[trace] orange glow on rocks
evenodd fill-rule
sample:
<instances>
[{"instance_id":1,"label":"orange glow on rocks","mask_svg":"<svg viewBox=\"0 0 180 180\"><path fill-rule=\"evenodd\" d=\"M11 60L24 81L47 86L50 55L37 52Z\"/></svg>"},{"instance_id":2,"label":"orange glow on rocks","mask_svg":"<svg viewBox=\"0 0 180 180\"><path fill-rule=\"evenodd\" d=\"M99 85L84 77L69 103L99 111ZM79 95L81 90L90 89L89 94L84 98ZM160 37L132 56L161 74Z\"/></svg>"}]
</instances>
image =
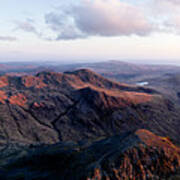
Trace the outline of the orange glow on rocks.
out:
<instances>
[{"instance_id":1,"label":"orange glow on rocks","mask_svg":"<svg viewBox=\"0 0 180 180\"><path fill-rule=\"evenodd\" d=\"M132 137L135 142L133 146L130 145L127 150L119 154L119 156L109 155L106 160L104 157L104 163L109 161L110 165L104 164L99 164L99 169L93 169L91 177L86 178L89 180L93 180L97 179L100 180L104 179L109 180L109 179L124 180L122 179L136 180L143 179L141 180L150 179L157 179L154 177L162 176L162 174L166 176L175 172L180 166L180 148L176 146L167 138L158 136L149 131L145 129L140 129L135 132L135 134L140 140L135 141L136 137ZM107 166L109 173L106 174ZM114 163L114 157L116 157L116 161ZM112 178L112 173L113 175L114 178ZM116 154L116 151L113 152ZM103 168L106 167L106 169Z\"/></svg>"},{"instance_id":2,"label":"orange glow on rocks","mask_svg":"<svg viewBox=\"0 0 180 180\"><path fill-rule=\"evenodd\" d=\"M43 79L38 77L32 76L24 76L23 78L22 76L22 81L25 87L29 88L32 87L38 88L42 88L47 86L43 81Z\"/></svg>"},{"instance_id":3,"label":"orange glow on rocks","mask_svg":"<svg viewBox=\"0 0 180 180\"><path fill-rule=\"evenodd\" d=\"M0 88L8 86L9 82L8 84L8 77L4 76L1 76L0 79Z\"/></svg>"},{"instance_id":4,"label":"orange glow on rocks","mask_svg":"<svg viewBox=\"0 0 180 180\"><path fill-rule=\"evenodd\" d=\"M172 154L175 148L179 153L179 157L180 155L180 148L179 148L172 143L169 139L170 138L162 137L158 136L154 134L149 131L144 129L139 129L141 130L136 131L136 135L148 146L161 148L164 149L165 152L169 153L171 152ZM180 158L179 160L179 165L180 163Z\"/></svg>"},{"instance_id":5,"label":"orange glow on rocks","mask_svg":"<svg viewBox=\"0 0 180 180\"><path fill-rule=\"evenodd\" d=\"M132 92L117 90L119 89L111 90L107 90L103 88L100 88L89 85L89 86L82 88L82 90L87 88L88 90L89 88L89 93L93 93L96 98L94 98L94 104L96 104L96 105L106 109L111 108L117 108L124 107L132 105L135 105L148 102L153 100L154 96L149 94L137 92L130 91Z\"/></svg>"},{"instance_id":6,"label":"orange glow on rocks","mask_svg":"<svg viewBox=\"0 0 180 180\"><path fill-rule=\"evenodd\" d=\"M133 92L123 92L121 95L122 98L127 102L128 102L132 104L136 104L134 105L147 102L152 100L153 96L145 93Z\"/></svg>"},{"instance_id":7,"label":"orange glow on rocks","mask_svg":"<svg viewBox=\"0 0 180 180\"><path fill-rule=\"evenodd\" d=\"M33 106L37 108L44 107L44 104L42 103L35 102L34 101Z\"/></svg>"},{"instance_id":8,"label":"orange glow on rocks","mask_svg":"<svg viewBox=\"0 0 180 180\"><path fill-rule=\"evenodd\" d=\"M94 176L91 178L87 178L87 180L102 180L101 172L100 169L96 168L94 171Z\"/></svg>"},{"instance_id":9,"label":"orange glow on rocks","mask_svg":"<svg viewBox=\"0 0 180 180\"><path fill-rule=\"evenodd\" d=\"M24 107L26 105L27 101L26 97L22 94L21 93L17 93L19 94L10 97L9 100L10 104L16 105Z\"/></svg>"},{"instance_id":10,"label":"orange glow on rocks","mask_svg":"<svg viewBox=\"0 0 180 180\"><path fill-rule=\"evenodd\" d=\"M128 91L129 85L113 82L110 81L88 70L77 72L70 74L66 74L50 72L46 72L42 73L37 76L28 75L21 77L21 83L27 88L33 87L37 89L48 87L52 89L59 87L68 88L72 89L79 90L86 88L89 88L96 93L97 98L94 99L96 105L102 105L103 108L114 108L125 107L131 105L135 105L152 101L154 95L149 94L140 92L136 92L136 88L134 91ZM8 76L0 76L0 87L4 87L8 85ZM11 104L21 104L19 105L25 104L25 98L19 97L21 101L17 103L17 98L10 97L10 101L14 103ZM37 108L43 106L38 101L33 106ZM127 86L127 91L126 89Z\"/></svg>"},{"instance_id":11,"label":"orange glow on rocks","mask_svg":"<svg viewBox=\"0 0 180 180\"><path fill-rule=\"evenodd\" d=\"M5 100L7 100L7 96L5 92L0 90L0 103L5 104Z\"/></svg>"}]
</instances>

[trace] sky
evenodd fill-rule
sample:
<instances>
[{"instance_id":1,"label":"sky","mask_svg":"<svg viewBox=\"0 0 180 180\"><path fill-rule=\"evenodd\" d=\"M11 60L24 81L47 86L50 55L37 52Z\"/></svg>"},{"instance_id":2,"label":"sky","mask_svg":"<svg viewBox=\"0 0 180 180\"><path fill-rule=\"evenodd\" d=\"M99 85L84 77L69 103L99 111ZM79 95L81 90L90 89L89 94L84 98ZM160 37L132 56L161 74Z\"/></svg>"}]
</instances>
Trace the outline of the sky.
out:
<instances>
[{"instance_id":1,"label":"sky","mask_svg":"<svg viewBox=\"0 0 180 180\"><path fill-rule=\"evenodd\" d=\"M75 62L114 60L120 60L136 62L151 63L180 63L180 0L90 0L33 0L29 1L21 0L5 0L0 2L0 61L48 61Z\"/></svg>"}]
</instances>

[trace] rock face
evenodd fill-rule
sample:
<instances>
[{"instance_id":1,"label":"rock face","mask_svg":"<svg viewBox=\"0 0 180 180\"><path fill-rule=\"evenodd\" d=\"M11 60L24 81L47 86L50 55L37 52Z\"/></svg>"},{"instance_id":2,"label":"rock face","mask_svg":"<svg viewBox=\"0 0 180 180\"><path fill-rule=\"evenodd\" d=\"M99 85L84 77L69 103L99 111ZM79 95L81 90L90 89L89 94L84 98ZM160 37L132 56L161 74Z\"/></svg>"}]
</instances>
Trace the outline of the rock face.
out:
<instances>
[{"instance_id":1,"label":"rock face","mask_svg":"<svg viewBox=\"0 0 180 180\"><path fill-rule=\"evenodd\" d=\"M97 74L89 70L84 69L78 71L62 73L42 72L34 76L20 76L22 77L4 76L0 76L0 179L6 180L18 180L22 179L39 180L64 180L126 180L167 179L173 176L180 167L180 151L179 147L173 144L170 139L175 143L180 143L179 136L179 124L180 111L172 102L162 95L151 89L118 83L108 80Z\"/></svg>"},{"instance_id":2,"label":"rock face","mask_svg":"<svg viewBox=\"0 0 180 180\"><path fill-rule=\"evenodd\" d=\"M38 143L51 144L61 141L70 141L93 140L102 137L107 137L129 131L133 131L140 128L145 128L161 135L169 136L173 139L178 141L179 111L175 108L173 104L155 91L150 89L118 83L108 80L97 74L89 70L84 69L72 72L62 73L43 72L39 73L35 76L10 77L12 76L1 77L0 86L0 134L2 142L10 142L14 141L29 144L34 144Z\"/></svg>"},{"instance_id":3,"label":"rock face","mask_svg":"<svg viewBox=\"0 0 180 180\"><path fill-rule=\"evenodd\" d=\"M116 143L116 147L104 154L97 165L94 169L92 174L87 179L91 180L100 179L98 180L105 179L113 179L117 180L126 179L144 179L142 180L151 179L167 179L171 175L179 168L180 164L180 149L171 143L171 141L167 138L159 137L148 131L143 129L139 129L133 134L127 135L129 136L124 137L122 141ZM118 140L118 137L110 139L113 140Z\"/></svg>"},{"instance_id":4,"label":"rock face","mask_svg":"<svg viewBox=\"0 0 180 180\"><path fill-rule=\"evenodd\" d=\"M25 179L52 180L60 179L65 180L122 180L126 179L128 180L165 179L169 179L176 171L180 166L180 148L176 146L167 138L158 136L145 129L136 130L138 131L126 133L88 144L88 143L81 144L71 143L62 143L54 145L41 147L35 147L29 150L25 147L17 148L15 152L11 152L14 160L10 160L8 154L7 154L2 166L0 177L2 179L14 180Z\"/></svg>"}]
</instances>

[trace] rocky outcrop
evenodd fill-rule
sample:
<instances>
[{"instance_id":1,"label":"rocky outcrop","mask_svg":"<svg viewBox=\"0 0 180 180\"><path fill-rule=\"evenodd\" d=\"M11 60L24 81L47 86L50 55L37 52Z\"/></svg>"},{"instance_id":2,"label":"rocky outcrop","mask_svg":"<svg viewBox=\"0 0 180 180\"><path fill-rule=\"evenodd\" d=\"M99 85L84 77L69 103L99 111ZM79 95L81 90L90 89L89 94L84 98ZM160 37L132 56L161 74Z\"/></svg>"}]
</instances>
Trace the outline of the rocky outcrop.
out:
<instances>
[{"instance_id":1,"label":"rocky outcrop","mask_svg":"<svg viewBox=\"0 0 180 180\"><path fill-rule=\"evenodd\" d=\"M167 138L158 136L144 129L138 129L140 130L123 134L91 143L86 142L77 144L78 143L62 143L54 145L41 147L31 147L31 151L26 147L20 146L16 147L14 151L15 152L9 151L10 147L7 147L7 153L3 161L1 161L1 171L0 178L11 180L26 179L28 176L28 179L49 180L60 180L58 179L67 180L104 180L102 179L111 180L134 180L167 179L176 174L180 166L180 148L176 146ZM10 161L9 156L13 159ZM2 152L1 156L3 156Z\"/></svg>"}]
</instances>

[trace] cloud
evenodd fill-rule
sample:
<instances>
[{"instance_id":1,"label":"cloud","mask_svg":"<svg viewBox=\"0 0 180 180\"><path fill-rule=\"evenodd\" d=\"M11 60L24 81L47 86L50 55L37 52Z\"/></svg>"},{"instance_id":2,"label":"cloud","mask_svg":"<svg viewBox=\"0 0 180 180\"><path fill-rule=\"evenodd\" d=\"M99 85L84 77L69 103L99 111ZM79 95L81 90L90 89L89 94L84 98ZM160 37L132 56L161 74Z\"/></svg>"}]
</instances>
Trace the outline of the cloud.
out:
<instances>
[{"instance_id":1,"label":"cloud","mask_svg":"<svg viewBox=\"0 0 180 180\"><path fill-rule=\"evenodd\" d=\"M153 0L152 7L156 13L156 15L154 15L154 20L155 18L158 22L159 20L159 25L160 25L162 30L165 32L176 34L180 34L180 8L179 10L180 1L178 0Z\"/></svg>"},{"instance_id":2,"label":"cloud","mask_svg":"<svg viewBox=\"0 0 180 180\"><path fill-rule=\"evenodd\" d=\"M180 5L180 1L178 0L159 0L157 1L162 1L175 4L176 5Z\"/></svg>"},{"instance_id":3,"label":"cloud","mask_svg":"<svg viewBox=\"0 0 180 180\"><path fill-rule=\"evenodd\" d=\"M180 35L180 14L175 16L174 15L170 16L166 22L164 24L167 29L169 29L169 32L174 32L172 33Z\"/></svg>"},{"instance_id":4,"label":"cloud","mask_svg":"<svg viewBox=\"0 0 180 180\"><path fill-rule=\"evenodd\" d=\"M10 36L0 36L0 41L16 41L18 39L16 37Z\"/></svg>"},{"instance_id":5,"label":"cloud","mask_svg":"<svg viewBox=\"0 0 180 180\"><path fill-rule=\"evenodd\" d=\"M42 34L38 32L36 28L33 24L34 23L32 19L30 20L31 19L27 19L27 20L22 22L18 21L15 22L16 26L15 30L21 30L25 32L32 33L38 36L38 37Z\"/></svg>"},{"instance_id":6,"label":"cloud","mask_svg":"<svg viewBox=\"0 0 180 180\"><path fill-rule=\"evenodd\" d=\"M155 9L160 10L160 12L161 14L161 11L167 13L167 14L171 11L175 9L179 9L180 1L178 0L151 0L152 4L153 4L155 5L151 8L157 8Z\"/></svg>"},{"instance_id":7,"label":"cloud","mask_svg":"<svg viewBox=\"0 0 180 180\"><path fill-rule=\"evenodd\" d=\"M53 13L49 13L45 15L45 21L48 26L49 24L50 29L58 35L55 38L55 40L66 40L71 39L84 38L85 36L76 26L70 19L71 18L66 15Z\"/></svg>"},{"instance_id":8,"label":"cloud","mask_svg":"<svg viewBox=\"0 0 180 180\"><path fill-rule=\"evenodd\" d=\"M16 29L35 34L38 38L50 41L67 40L71 40L87 38L93 36L111 37L120 36L129 36L133 35L142 36L147 36L154 32L162 32L175 33L180 32L180 25L179 21L180 17L180 12L178 4L180 5L180 0L151 0L135 2L132 0L125 1L119 0L79 0L75 2L70 0L66 1L61 1L62 5L56 8L52 11L44 15L44 22L46 23L40 26L31 18L28 18L21 22L15 22L16 26Z\"/></svg>"},{"instance_id":9,"label":"cloud","mask_svg":"<svg viewBox=\"0 0 180 180\"><path fill-rule=\"evenodd\" d=\"M144 36L149 34L154 31L154 26L148 19L144 14L142 9L136 6L129 3L122 2L118 0L95 0L93 1L89 0L85 0L80 3L75 5L68 6L68 8L59 8L58 11L49 13L45 15L45 21L51 30L57 34L56 40L66 39L72 39L83 38L91 36L127 36L135 34L135 35Z\"/></svg>"}]
</instances>

